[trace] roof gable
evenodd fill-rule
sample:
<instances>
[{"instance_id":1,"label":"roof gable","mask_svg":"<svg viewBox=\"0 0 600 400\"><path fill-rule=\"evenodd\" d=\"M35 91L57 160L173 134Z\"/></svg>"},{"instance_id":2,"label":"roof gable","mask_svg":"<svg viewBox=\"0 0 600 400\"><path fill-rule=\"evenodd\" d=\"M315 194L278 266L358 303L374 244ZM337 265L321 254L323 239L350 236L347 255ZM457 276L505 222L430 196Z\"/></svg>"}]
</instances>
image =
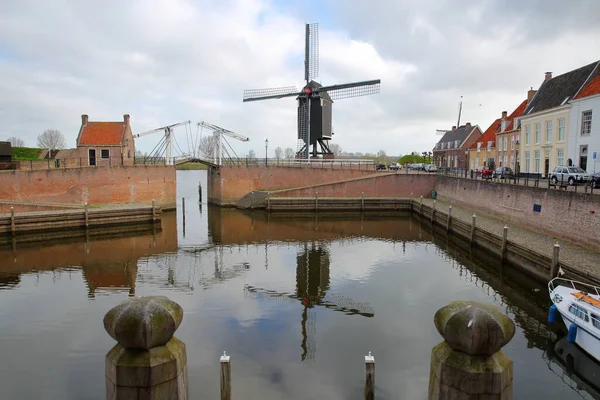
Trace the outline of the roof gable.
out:
<instances>
[{"instance_id":1,"label":"roof gable","mask_svg":"<svg viewBox=\"0 0 600 400\"><path fill-rule=\"evenodd\" d=\"M79 137L78 146L85 145L85 146L94 145L121 145L126 126L125 122L88 122L82 126L80 135Z\"/></svg>"},{"instance_id":2,"label":"roof gable","mask_svg":"<svg viewBox=\"0 0 600 400\"><path fill-rule=\"evenodd\" d=\"M475 127L471 125L467 126L468 125L464 125L459 127L454 130L447 131L444 135L439 141L438 143L453 142L459 140L461 145L469 136Z\"/></svg>"},{"instance_id":3,"label":"roof gable","mask_svg":"<svg viewBox=\"0 0 600 400\"><path fill-rule=\"evenodd\" d=\"M544 81L526 109L523 115L528 115L560 106L577 94L599 62L598 61L555 77L547 81Z\"/></svg>"}]
</instances>

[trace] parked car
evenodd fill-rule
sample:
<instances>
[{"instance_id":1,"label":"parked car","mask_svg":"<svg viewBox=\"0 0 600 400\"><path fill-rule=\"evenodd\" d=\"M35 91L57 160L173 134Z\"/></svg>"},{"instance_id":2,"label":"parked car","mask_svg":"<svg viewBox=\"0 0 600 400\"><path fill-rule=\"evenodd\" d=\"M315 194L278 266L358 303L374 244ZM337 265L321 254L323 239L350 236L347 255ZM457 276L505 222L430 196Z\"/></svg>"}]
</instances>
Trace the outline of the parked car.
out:
<instances>
[{"instance_id":1,"label":"parked car","mask_svg":"<svg viewBox=\"0 0 600 400\"><path fill-rule=\"evenodd\" d=\"M377 171L382 170L387 170L387 167L385 163L377 163L376 165L376 169Z\"/></svg>"},{"instance_id":2,"label":"parked car","mask_svg":"<svg viewBox=\"0 0 600 400\"><path fill-rule=\"evenodd\" d=\"M486 166L483 167L482 166L479 172L479 173L483 179L491 179L493 174L493 170L490 168Z\"/></svg>"},{"instance_id":3,"label":"parked car","mask_svg":"<svg viewBox=\"0 0 600 400\"><path fill-rule=\"evenodd\" d=\"M503 179L515 177L514 176L513 170L509 167L498 167L493 171L492 176L494 178L499 178Z\"/></svg>"},{"instance_id":4,"label":"parked car","mask_svg":"<svg viewBox=\"0 0 600 400\"><path fill-rule=\"evenodd\" d=\"M433 164L429 164L425 165L425 171L428 172L436 172L438 171L437 167Z\"/></svg>"},{"instance_id":5,"label":"parked car","mask_svg":"<svg viewBox=\"0 0 600 400\"><path fill-rule=\"evenodd\" d=\"M392 163L388 166L389 171L390 170L400 170L402 168L400 164L396 162Z\"/></svg>"},{"instance_id":6,"label":"parked car","mask_svg":"<svg viewBox=\"0 0 600 400\"><path fill-rule=\"evenodd\" d=\"M600 172L596 172L598 173L593 174L591 178L590 183L594 188L600 188Z\"/></svg>"},{"instance_id":7,"label":"parked car","mask_svg":"<svg viewBox=\"0 0 600 400\"><path fill-rule=\"evenodd\" d=\"M576 183L585 183L591 180L592 174L588 173L580 167L572 166L555 166L550 175L550 180L555 184L560 181L563 182L568 182L569 185L573 185Z\"/></svg>"}]
</instances>

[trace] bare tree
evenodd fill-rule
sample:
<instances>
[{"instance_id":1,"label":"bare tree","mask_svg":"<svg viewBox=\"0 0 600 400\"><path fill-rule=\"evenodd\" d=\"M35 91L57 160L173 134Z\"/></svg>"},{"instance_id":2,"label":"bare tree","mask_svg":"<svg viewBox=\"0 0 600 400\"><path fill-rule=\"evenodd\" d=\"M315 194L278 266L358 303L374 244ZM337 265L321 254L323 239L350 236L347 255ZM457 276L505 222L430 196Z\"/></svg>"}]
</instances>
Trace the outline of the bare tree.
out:
<instances>
[{"instance_id":1,"label":"bare tree","mask_svg":"<svg viewBox=\"0 0 600 400\"><path fill-rule=\"evenodd\" d=\"M214 136L210 136L202 136L199 141L198 149L199 153L202 158L212 158L217 145L217 138Z\"/></svg>"},{"instance_id":2,"label":"bare tree","mask_svg":"<svg viewBox=\"0 0 600 400\"><path fill-rule=\"evenodd\" d=\"M290 159L294 158L295 153L293 149L288 147L287 149L286 147L284 154L286 159Z\"/></svg>"},{"instance_id":3,"label":"bare tree","mask_svg":"<svg viewBox=\"0 0 600 400\"><path fill-rule=\"evenodd\" d=\"M13 136L6 139L10 142L12 147L25 147L25 144L23 140L19 138Z\"/></svg>"},{"instance_id":4,"label":"bare tree","mask_svg":"<svg viewBox=\"0 0 600 400\"><path fill-rule=\"evenodd\" d=\"M331 144L329 147L333 154L337 157L339 157L341 154L342 156L342 149L340 145L338 144Z\"/></svg>"},{"instance_id":5,"label":"bare tree","mask_svg":"<svg viewBox=\"0 0 600 400\"><path fill-rule=\"evenodd\" d=\"M37 141L38 148L54 150L66 148L66 143L65 139L63 135L59 130L53 129L48 129L38 136Z\"/></svg>"},{"instance_id":6,"label":"bare tree","mask_svg":"<svg viewBox=\"0 0 600 400\"><path fill-rule=\"evenodd\" d=\"M255 154L254 150L250 150L247 155L247 158L252 159L256 158L256 154Z\"/></svg>"},{"instance_id":7,"label":"bare tree","mask_svg":"<svg viewBox=\"0 0 600 400\"><path fill-rule=\"evenodd\" d=\"M283 149L280 147L276 147L274 151L275 157L278 161L279 160L282 158L283 153Z\"/></svg>"}]
</instances>

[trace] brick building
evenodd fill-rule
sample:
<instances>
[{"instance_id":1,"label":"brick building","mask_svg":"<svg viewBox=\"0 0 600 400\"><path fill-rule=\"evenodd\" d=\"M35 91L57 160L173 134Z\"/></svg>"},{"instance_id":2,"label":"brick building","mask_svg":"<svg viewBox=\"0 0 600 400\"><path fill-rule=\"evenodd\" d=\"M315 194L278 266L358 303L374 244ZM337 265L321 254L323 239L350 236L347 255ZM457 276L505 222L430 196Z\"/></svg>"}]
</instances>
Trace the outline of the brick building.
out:
<instances>
[{"instance_id":1,"label":"brick building","mask_svg":"<svg viewBox=\"0 0 600 400\"><path fill-rule=\"evenodd\" d=\"M468 150L471 146L482 134L482 132L478 125L473 126L468 122L460 127L453 126L451 130L447 131L435 146L433 150L434 163L439 168L461 169L463 170L468 168Z\"/></svg>"},{"instance_id":2,"label":"brick building","mask_svg":"<svg viewBox=\"0 0 600 400\"><path fill-rule=\"evenodd\" d=\"M125 114L123 120L118 122L93 122L88 120L88 115L82 114L82 124L77 139L77 150L72 152L72 156L86 161L82 165L98 166L121 165L133 165L134 161L135 147L130 124L130 116Z\"/></svg>"}]
</instances>

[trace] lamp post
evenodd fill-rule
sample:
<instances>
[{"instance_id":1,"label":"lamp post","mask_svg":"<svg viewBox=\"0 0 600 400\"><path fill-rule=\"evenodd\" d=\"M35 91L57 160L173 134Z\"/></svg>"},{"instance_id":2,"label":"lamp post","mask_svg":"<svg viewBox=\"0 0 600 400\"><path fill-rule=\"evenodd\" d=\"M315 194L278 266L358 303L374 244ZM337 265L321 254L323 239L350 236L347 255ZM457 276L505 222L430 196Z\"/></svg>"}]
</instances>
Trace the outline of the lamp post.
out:
<instances>
[{"instance_id":1,"label":"lamp post","mask_svg":"<svg viewBox=\"0 0 600 400\"><path fill-rule=\"evenodd\" d=\"M515 145L516 154L515 159L515 175L518 175L519 173L519 158L518 160L519 152L519 148L520 146L519 139L517 139Z\"/></svg>"},{"instance_id":2,"label":"lamp post","mask_svg":"<svg viewBox=\"0 0 600 400\"><path fill-rule=\"evenodd\" d=\"M266 138L265 141L265 166L267 166L268 158L268 138Z\"/></svg>"}]
</instances>

